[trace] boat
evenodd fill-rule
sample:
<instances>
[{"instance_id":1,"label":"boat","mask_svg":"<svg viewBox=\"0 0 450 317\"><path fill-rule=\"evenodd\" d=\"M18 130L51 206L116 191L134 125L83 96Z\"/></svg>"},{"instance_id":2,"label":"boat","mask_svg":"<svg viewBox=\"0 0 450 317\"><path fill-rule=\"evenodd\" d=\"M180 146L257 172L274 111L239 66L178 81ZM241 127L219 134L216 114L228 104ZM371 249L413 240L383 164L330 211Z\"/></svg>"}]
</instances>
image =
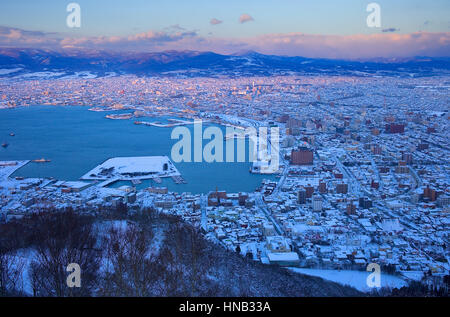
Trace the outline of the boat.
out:
<instances>
[{"instance_id":1,"label":"boat","mask_svg":"<svg viewBox=\"0 0 450 317\"><path fill-rule=\"evenodd\" d=\"M10 136L14 136L16 135L12 132L11 131Z\"/></svg>"},{"instance_id":2,"label":"boat","mask_svg":"<svg viewBox=\"0 0 450 317\"><path fill-rule=\"evenodd\" d=\"M7 148L9 144L5 142L5 144L4 142L1 146L4 148Z\"/></svg>"},{"instance_id":3,"label":"boat","mask_svg":"<svg viewBox=\"0 0 450 317\"><path fill-rule=\"evenodd\" d=\"M46 159L42 158L40 159L32 160L32 162L39 163L44 163L51 162L51 160Z\"/></svg>"}]
</instances>

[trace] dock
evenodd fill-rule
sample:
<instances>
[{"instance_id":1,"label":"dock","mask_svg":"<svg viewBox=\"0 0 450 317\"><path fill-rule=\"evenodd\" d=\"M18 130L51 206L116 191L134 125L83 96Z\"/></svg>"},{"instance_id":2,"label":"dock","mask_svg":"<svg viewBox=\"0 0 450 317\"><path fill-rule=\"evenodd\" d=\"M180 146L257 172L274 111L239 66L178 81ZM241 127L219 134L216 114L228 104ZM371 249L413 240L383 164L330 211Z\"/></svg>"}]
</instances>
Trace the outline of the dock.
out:
<instances>
[{"instance_id":1,"label":"dock","mask_svg":"<svg viewBox=\"0 0 450 317\"><path fill-rule=\"evenodd\" d=\"M158 121L154 122L140 121L135 121L134 124L139 125L143 125L156 127L165 128L180 126L190 125L196 123L196 121L188 121L176 119L172 119L170 117L167 121L171 122L169 123L162 123ZM202 123L206 123L209 121L202 121Z\"/></svg>"},{"instance_id":2,"label":"dock","mask_svg":"<svg viewBox=\"0 0 450 317\"><path fill-rule=\"evenodd\" d=\"M142 181L138 179L135 179L131 180L131 181L133 185L138 185L142 183Z\"/></svg>"},{"instance_id":3,"label":"dock","mask_svg":"<svg viewBox=\"0 0 450 317\"><path fill-rule=\"evenodd\" d=\"M24 160L26 161L0 161L0 179L5 180L11 176L13 174L19 169L26 165L31 161L28 160Z\"/></svg>"},{"instance_id":4,"label":"dock","mask_svg":"<svg viewBox=\"0 0 450 317\"><path fill-rule=\"evenodd\" d=\"M187 184L187 182L180 176L173 176L171 177L173 181L177 184Z\"/></svg>"},{"instance_id":5,"label":"dock","mask_svg":"<svg viewBox=\"0 0 450 317\"><path fill-rule=\"evenodd\" d=\"M105 187L120 180L120 178L118 177L114 177L116 178L111 178L106 180L102 182L97 185L99 187Z\"/></svg>"}]
</instances>

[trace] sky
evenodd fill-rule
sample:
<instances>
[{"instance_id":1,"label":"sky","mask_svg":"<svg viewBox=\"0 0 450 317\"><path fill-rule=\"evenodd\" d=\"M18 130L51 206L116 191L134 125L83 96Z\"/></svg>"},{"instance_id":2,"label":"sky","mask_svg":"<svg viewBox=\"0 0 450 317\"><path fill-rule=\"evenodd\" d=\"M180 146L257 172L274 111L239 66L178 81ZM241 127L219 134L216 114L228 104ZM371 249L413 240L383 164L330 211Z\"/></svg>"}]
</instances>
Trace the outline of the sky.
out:
<instances>
[{"instance_id":1,"label":"sky","mask_svg":"<svg viewBox=\"0 0 450 317\"><path fill-rule=\"evenodd\" d=\"M74 1L55 0L17 0L0 2L0 47L29 47L55 49L70 49L79 48L140 51L191 50L211 51L226 54L249 50L270 54L297 56L354 59L375 57L450 56L450 0L380 0L376 1L353 0L233 0L81 0ZM66 21L68 14L65 7L72 2L79 3L81 10L81 26L77 28L68 28ZM371 12L366 12L367 4L375 2L380 6L380 27L369 27L366 21Z\"/></svg>"}]
</instances>

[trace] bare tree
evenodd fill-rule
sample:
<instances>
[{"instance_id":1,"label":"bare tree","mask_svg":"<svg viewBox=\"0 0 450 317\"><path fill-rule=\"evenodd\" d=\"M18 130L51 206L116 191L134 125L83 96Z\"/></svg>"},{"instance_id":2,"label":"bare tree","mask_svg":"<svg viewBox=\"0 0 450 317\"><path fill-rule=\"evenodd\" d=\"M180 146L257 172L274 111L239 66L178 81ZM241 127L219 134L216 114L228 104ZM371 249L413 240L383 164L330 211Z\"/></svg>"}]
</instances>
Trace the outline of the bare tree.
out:
<instances>
[{"instance_id":1,"label":"bare tree","mask_svg":"<svg viewBox=\"0 0 450 317\"><path fill-rule=\"evenodd\" d=\"M103 242L104 258L105 267L104 271L103 281L100 293L104 296L150 296L154 295L158 274L159 266L155 260L156 256L151 253L149 248L151 245L153 235L152 231L141 228L130 222L125 229L121 228L111 228Z\"/></svg>"},{"instance_id":2,"label":"bare tree","mask_svg":"<svg viewBox=\"0 0 450 317\"><path fill-rule=\"evenodd\" d=\"M25 263L23 259L12 253L8 252L4 249L0 247L0 296L13 296L20 295L24 294L24 281L23 276Z\"/></svg>"},{"instance_id":3,"label":"bare tree","mask_svg":"<svg viewBox=\"0 0 450 317\"><path fill-rule=\"evenodd\" d=\"M44 214L39 218L40 230L36 248L36 255L31 267L32 283L34 295L39 296L91 296L96 287L97 275L100 258L100 253L96 248L96 235L93 231L92 223L87 219L70 211L69 212L53 214L49 213ZM81 269L81 287L68 287L67 282L68 272L65 270L70 263L75 263L79 265Z\"/></svg>"}]
</instances>

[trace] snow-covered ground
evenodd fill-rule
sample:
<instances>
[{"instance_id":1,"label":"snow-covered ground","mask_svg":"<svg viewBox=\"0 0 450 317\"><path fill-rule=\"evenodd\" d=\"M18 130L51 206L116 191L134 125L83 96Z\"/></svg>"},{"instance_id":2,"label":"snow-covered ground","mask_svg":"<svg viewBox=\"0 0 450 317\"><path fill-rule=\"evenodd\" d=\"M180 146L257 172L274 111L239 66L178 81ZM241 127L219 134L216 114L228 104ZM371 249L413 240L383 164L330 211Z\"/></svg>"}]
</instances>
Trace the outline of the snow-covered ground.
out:
<instances>
[{"instance_id":1,"label":"snow-covered ground","mask_svg":"<svg viewBox=\"0 0 450 317\"><path fill-rule=\"evenodd\" d=\"M341 271L335 270L309 269L305 268L288 268L295 272L307 275L320 277L324 279L353 287L363 292L368 292L372 289L367 285L367 277L372 273L370 272L360 271L342 270ZM381 273L381 287L400 288L409 284L404 280L399 277L391 275Z\"/></svg>"},{"instance_id":2,"label":"snow-covered ground","mask_svg":"<svg viewBox=\"0 0 450 317\"><path fill-rule=\"evenodd\" d=\"M16 76L14 78L18 79L21 78L43 78L41 79L48 78L52 78L61 76L65 74L65 72L57 72L45 71L43 72L38 72L28 73Z\"/></svg>"},{"instance_id":3,"label":"snow-covered ground","mask_svg":"<svg viewBox=\"0 0 450 317\"><path fill-rule=\"evenodd\" d=\"M81 179L86 180L104 180L117 177L121 180L148 179L158 177L162 177L181 176L179 172L167 156L149 156L147 157L125 157L111 158L84 175ZM107 173L102 171L110 170L111 168L111 171ZM166 166L167 170L164 170L164 166Z\"/></svg>"},{"instance_id":4,"label":"snow-covered ground","mask_svg":"<svg viewBox=\"0 0 450 317\"><path fill-rule=\"evenodd\" d=\"M17 270L21 272L21 276L19 278L16 282L18 288L24 291L27 295L32 296L33 292L32 284L31 279L31 265L32 261L35 256L35 250L31 248L25 249L20 249L13 253L8 256L11 262L11 268Z\"/></svg>"},{"instance_id":5,"label":"snow-covered ground","mask_svg":"<svg viewBox=\"0 0 450 317\"><path fill-rule=\"evenodd\" d=\"M0 69L0 75L5 75L20 71L21 70L24 68L12 68L10 69Z\"/></svg>"},{"instance_id":6,"label":"snow-covered ground","mask_svg":"<svg viewBox=\"0 0 450 317\"><path fill-rule=\"evenodd\" d=\"M92 79L97 78L97 75L93 74L89 71L82 71L80 72L75 72L75 73L71 75L67 75L60 78L61 79L75 79L79 78L88 79Z\"/></svg>"}]
</instances>

